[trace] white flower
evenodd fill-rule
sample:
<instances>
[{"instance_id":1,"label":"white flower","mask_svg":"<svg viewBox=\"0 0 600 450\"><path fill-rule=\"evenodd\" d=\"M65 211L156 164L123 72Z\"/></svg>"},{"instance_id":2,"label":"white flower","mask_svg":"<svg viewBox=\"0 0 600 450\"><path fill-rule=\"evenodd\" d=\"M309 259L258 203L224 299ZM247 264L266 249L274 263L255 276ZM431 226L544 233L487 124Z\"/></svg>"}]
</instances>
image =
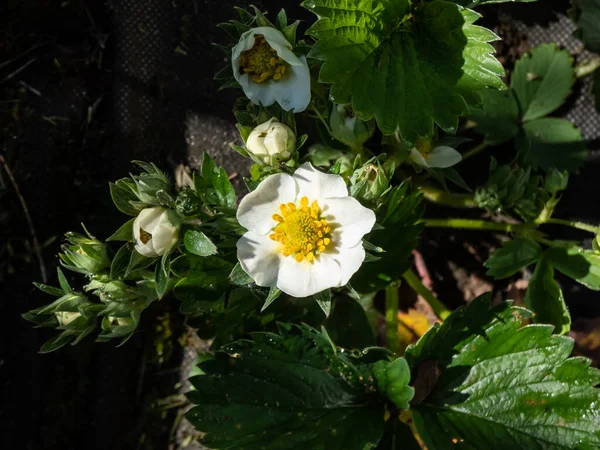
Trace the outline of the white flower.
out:
<instances>
[{"instance_id":1,"label":"white flower","mask_svg":"<svg viewBox=\"0 0 600 450\"><path fill-rule=\"evenodd\" d=\"M80 312L58 311L55 314L60 326L64 327L65 326L72 322L81 316Z\"/></svg>"},{"instance_id":2,"label":"white flower","mask_svg":"<svg viewBox=\"0 0 600 450\"><path fill-rule=\"evenodd\" d=\"M274 117L268 121L254 128L247 138L246 146L250 154L256 158L258 162L270 165L273 164L273 157L278 157L283 161L288 160L295 150L296 142L296 137L294 132L286 125L279 122Z\"/></svg>"},{"instance_id":3,"label":"white flower","mask_svg":"<svg viewBox=\"0 0 600 450\"><path fill-rule=\"evenodd\" d=\"M269 106L276 102L286 111L292 110L297 113L305 110L310 102L310 73L305 57L297 57L292 51L292 46L278 29L268 27L257 27L249 30L242 35L237 45L232 48L232 65L234 77L241 86L245 94L253 103L258 105Z\"/></svg>"},{"instance_id":4,"label":"white flower","mask_svg":"<svg viewBox=\"0 0 600 450\"><path fill-rule=\"evenodd\" d=\"M135 241L135 249L142 255L148 257L154 257L161 256L177 242L179 238L179 224L175 212L161 207L144 208L133 222L133 233Z\"/></svg>"},{"instance_id":5,"label":"white flower","mask_svg":"<svg viewBox=\"0 0 600 450\"><path fill-rule=\"evenodd\" d=\"M349 197L347 187L341 176L321 173L309 163L305 163L292 175L278 174L268 177L252 192L241 201L237 214L238 222L248 230L237 242L237 256L242 268L250 275L259 286L276 287L294 297L306 297L330 288L344 286L364 262L365 254L361 238L371 230L375 222L375 212L362 206L356 199Z\"/></svg>"},{"instance_id":6,"label":"white flower","mask_svg":"<svg viewBox=\"0 0 600 450\"><path fill-rule=\"evenodd\" d=\"M428 168L447 168L456 164L462 160L462 155L454 149L448 146L438 146L429 151L425 150L420 151L416 148L411 149L409 157L412 162L418 166Z\"/></svg>"}]
</instances>

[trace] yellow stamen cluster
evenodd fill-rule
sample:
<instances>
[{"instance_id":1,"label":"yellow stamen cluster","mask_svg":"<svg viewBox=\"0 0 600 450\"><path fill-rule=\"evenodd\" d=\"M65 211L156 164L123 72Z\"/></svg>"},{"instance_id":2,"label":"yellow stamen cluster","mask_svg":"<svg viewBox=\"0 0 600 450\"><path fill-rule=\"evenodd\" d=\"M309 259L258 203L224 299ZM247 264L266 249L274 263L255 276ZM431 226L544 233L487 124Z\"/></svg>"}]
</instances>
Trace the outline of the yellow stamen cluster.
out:
<instances>
[{"instance_id":1,"label":"yellow stamen cluster","mask_svg":"<svg viewBox=\"0 0 600 450\"><path fill-rule=\"evenodd\" d=\"M428 159L430 152L431 154L432 148L432 141L430 140L426 140L419 138L416 143L415 146L425 159Z\"/></svg>"},{"instance_id":2,"label":"yellow stamen cluster","mask_svg":"<svg viewBox=\"0 0 600 450\"><path fill-rule=\"evenodd\" d=\"M277 52L268 44L263 35L257 34L255 37L254 47L241 53L241 69L244 73L248 73L255 82L261 83L270 79L279 80L285 72L287 67L285 61L277 55Z\"/></svg>"},{"instance_id":3,"label":"yellow stamen cluster","mask_svg":"<svg viewBox=\"0 0 600 450\"><path fill-rule=\"evenodd\" d=\"M281 252L285 257L293 256L297 262L307 261L311 262L323 252L332 245L331 236L331 227L321 215L321 209L316 200L309 205L308 197L302 197L299 206L291 202L280 205L280 214L275 214L271 217L278 223L269 238L282 244Z\"/></svg>"}]
</instances>

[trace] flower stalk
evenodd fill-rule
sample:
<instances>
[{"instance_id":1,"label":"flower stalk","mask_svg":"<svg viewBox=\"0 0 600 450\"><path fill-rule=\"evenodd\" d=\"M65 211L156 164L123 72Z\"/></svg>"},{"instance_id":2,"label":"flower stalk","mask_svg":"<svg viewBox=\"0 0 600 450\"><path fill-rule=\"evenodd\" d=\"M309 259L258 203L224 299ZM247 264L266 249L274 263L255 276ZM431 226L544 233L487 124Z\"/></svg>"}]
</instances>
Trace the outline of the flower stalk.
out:
<instances>
[{"instance_id":1,"label":"flower stalk","mask_svg":"<svg viewBox=\"0 0 600 450\"><path fill-rule=\"evenodd\" d=\"M411 268L402 275L404 279L415 292L426 300L432 308L435 313L440 319L445 320L452 312L436 297L434 293L425 286L415 272Z\"/></svg>"},{"instance_id":2,"label":"flower stalk","mask_svg":"<svg viewBox=\"0 0 600 450\"><path fill-rule=\"evenodd\" d=\"M398 289L399 285L396 283L392 283L386 287L385 294L385 306L386 312L385 316L386 324L386 336L387 348L395 354L398 354L400 349L400 343L398 333L399 319L398 321L399 305L399 298Z\"/></svg>"}]
</instances>

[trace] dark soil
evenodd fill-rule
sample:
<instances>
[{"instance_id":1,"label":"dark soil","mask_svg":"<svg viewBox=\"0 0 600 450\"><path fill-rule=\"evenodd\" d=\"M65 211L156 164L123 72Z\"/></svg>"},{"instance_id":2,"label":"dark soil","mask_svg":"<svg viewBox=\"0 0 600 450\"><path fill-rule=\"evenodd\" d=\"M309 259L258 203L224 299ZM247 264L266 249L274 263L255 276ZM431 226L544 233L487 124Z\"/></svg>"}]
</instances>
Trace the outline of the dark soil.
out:
<instances>
[{"instance_id":1,"label":"dark soil","mask_svg":"<svg viewBox=\"0 0 600 450\"><path fill-rule=\"evenodd\" d=\"M114 212L108 191L108 181L128 175L133 159L153 160L168 171L181 162L197 163L200 152L210 151L232 172L244 171L244 163L221 150L234 136L231 110L237 91L218 91L213 75L224 63L220 52L209 44L226 40L225 35L214 26L233 17L233 5L246 6L250 1L178 0L116 0L111 2L28 0L9 0L0 6L0 120L1 152L18 185L33 222L49 283L54 284L61 235L68 230L79 231L81 221L100 239L111 234L125 219ZM176 312L178 304L163 301L144 314L141 330L123 346L94 343L92 339L48 355L37 354L39 348L54 332L34 328L19 315L49 301L31 283L43 279L21 203L4 167L0 171L0 392L0 449L166 449L173 445L174 410L160 410L155 402L175 393L182 350L178 339L185 334ZM438 291L452 308L464 302L464 292L457 288L456 267L485 281L480 259L495 242L486 234L427 231L421 249ZM575 177L557 212L562 217L598 222L598 191L595 177L598 161L596 157ZM597 294L561 279L573 317L600 317ZM501 55L509 61L518 57L524 39L513 35ZM545 11L543 20L552 21L558 7L542 8L529 5L511 5L507 10ZM309 20L310 14L292 1L287 17ZM259 8L274 13L285 4L274 1L254 1ZM563 228L555 230L559 238L575 237ZM457 212L428 208L430 216ZM490 158L482 155L472 160L474 175L479 158ZM505 286L496 284L495 289L502 293ZM449 267L446 256L456 265Z\"/></svg>"}]
</instances>

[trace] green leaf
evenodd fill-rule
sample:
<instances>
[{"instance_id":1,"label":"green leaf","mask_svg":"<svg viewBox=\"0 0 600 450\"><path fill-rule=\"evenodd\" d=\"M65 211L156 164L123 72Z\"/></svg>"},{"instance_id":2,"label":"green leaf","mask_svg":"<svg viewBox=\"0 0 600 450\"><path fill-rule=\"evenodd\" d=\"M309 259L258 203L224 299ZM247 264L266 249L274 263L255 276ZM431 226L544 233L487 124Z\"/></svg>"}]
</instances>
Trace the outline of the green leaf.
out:
<instances>
[{"instance_id":1,"label":"green leaf","mask_svg":"<svg viewBox=\"0 0 600 450\"><path fill-rule=\"evenodd\" d=\"M282 293L282 291L276 287L271 287L269 291L268 295L264 302L263 306L261 308L261 312L262 312L268 308Z\"/></svg>"},{"instance_id":2,"label":"green leaf","mask_svg":"<svg viewBox=\"0 0 600 450\"><path fill-rule=\"evenodd\" d=\"M578 16L576 21L578 28L575 33L578 38L583 41L587 49L597 53L600 52L600 0L577 0L576 5L580 11L577 15Z\"/></svg>"},{"instance_id":3,"label":"green leaf","mask_svg":"<svg viewBox=\"0 0 600 450\"><path fill-rule=\"evenodd\" d=\"M73 289L72 289L60 267L57 267L57 271L59 284L64 293L68 293L73 294Z\"/></svg>"},{"instance_id":4,"label":"green leaf","mask_svg":"<svg viewBox=\"0 0 600 450\"><path fill-rule=\"evenodd\" d=\"M361 304L353 298L346 296L337 295L331 312L324 325L331 339L339 345L345 348L363 348L375 345L375 334L372 328L365 311Z\"/></svg>"},{"instance_id":5,"label":"green leaf","mask_svg":"<svg viewBox=\"0 0 600 450\"><path fill-rule=\"evenodd\" d=\"M470 108L469 113L470 119L477 123L475 131L485 136L486 141L495 145L500 144L516 136L519 131L518 119L519 113L518 107L512 90L499 91L497 90L487 89L479 92L482 99L482 104L476 108Z\"/></svg>"},{"instance_id":6,"label":"green leaf","mask_svg":"<svg viewBox=\"0 0 600 450\"><path fill-rule=\"evenodd\" d=\"M236 204L236 195L233 186L229 180L226 171L222 168L218 168L208 154L204 153L203 159L202 170L201 169L202 176L194 175L194 185L196 190L205 203L210 205L234 208Z\"/></svg>"},{"instance_id":7,"label":"green leaf","mask_svg":"<svg viewBox=\"0 0 600 450\"><path fill-rule=\"evenodd\" d=\"M362 265L358 272L352 277L352 285L357 291L364 293L384 288L392 281L400 279L405 271L410 267L412 251L416 246L424 225L418 223L423 213L422 197L419 192L409 192L409 182L404 182L399 186L394 187L386 197L386 204L377 211L377 221L382 227L373 230L365 239L375 247L383 248L384 252L378 254L379 260Z\"/></svg>"},{"instance_id":8,"label":"green leaf","mask_svg":"<svg viewBox=\"0 0 600 450\"><path fill-rule=\"evenodd\" d=\"M167 291L169 286L170 274L170 261L168 253L161 258L161 262L156 265L155 272L155 286L158 299L161 299Z\"/></svg>"},{"instance_id":9,"label":"green leaf","mask_svg":"<svg viewBox=\"0 0 600 450\"><path fill-rule=\"evenodd\" d=\"M216 254L218 252L217 248L209 238L202 232L198 230L188 230L185 234L184 239L184 243L186 250L193 254L200 256L208 256Z\"/></svg>"},{"instance_id":10,"label":"green leaf","mask_svg":"<svg viewBox=\"0 0 600 450\"><path fill-rule=\"evenodd\" d=\"M384 405L382 397L376 393L370 367L348 353L338 351L326 335L306 326L301 327L283 324L278 333L253 333L250 340L236 341L215 354L215 359L201 363L200 368L205 374L190 379L196 390L188 394L190 401L197 405L188 414L188 418L197 429L205 434L203 444L209 448L254 450L295 449L326 449L363 450L375 447L381 438L384 428Z\"/></svg>"},{"instance_id":11,"label":"green leaf","mask_svg":"<svg viewBox=\"0 0 600 450\"><path fill-rule=\"evenodd\" d=\"M379 361L374 364L373 369L373 374L380 392L384 393L399 409L409 409L409 402L413 397L414 393L414 389L408 385L410 380L410 370L405 358L398 358L393 361Z\"/></svg>"},{"instance_id":12,"label":"green leaf","mask_svg":"<svg viewBox=\"0 0 600 450\"><path fill-rule=\"evenodd\" d=\"M131 219L124 224L114 233L105 240L107 241L133 241L133 223L135 219Z\"/></svg>"},{"instance_id":13,"label":"green leaf","mask_svg":"<svg viewBox=\"0 0 600 450\"><path fill-rule=\"evenodd\" d=\"M490 309L491 296L479 298L454 312L443 324L428 331L417 344L407 351L407 359L411 361L416 378L413 384L416 390L412 411L415 425L426 446L438 450L461 448L498 450L509 449L571 449L582 443L600 445L600 417L597 410L600 399L600 390L593 387L600 382L600 371L590 367L589 360L582 358L568 358L573 348L573 341L567 337L552 335L552 326L532 325L521 328L522 319L530 315L527 311L505 303Z\"/></svg>"},{"instance_id":14,"label":"green leaf","mask_svg":"<svg viewBox=\"0 0 600 450\"><path fill-rule=\"evenodd\" d=\"M239 262L234 266L229 276L231 283L235 285L240 286L246 285L254 283L254 281L242 268Z\"/></svg>"},{"instance_id":15,"label":"green leaf","mask_svg":"<svg viewBox=\"0 0 600 450\"><path fill-rule=\"evenodd\" d=\"M137 216L138 212L137 208L133 206L132 202L139 202L139 199L132 189L136 189L131 180L127 179L122 179L114 183L109 183L111 197L117 209L125 214L133 216Z\"/></svg>"},{"instance_id":16,"label":"green leaf","mask_svg":"<svg viewBox=\"0 0 600 450\"><path fill-rule=\"evenodd\" d=\"M156 260L156 258L149 258L144 256L139 253L134 249L131 253L129 263L125 272L124 277L128 277L131 273L137 270L144 269L153 264Z\"/></svg>"},{"instance_id":17,"label":"green leaf","mask_svg":"<svg viewBox=\"0 0 600 450\"><path fill-rule=\"evenodd\" d=\"M575 76L572 64L572 59L567 51L561 50L554 44L542 44L520 59L516 64L511 77L511 87L513 88L522 113L522 120L526 122L544 117L562 105L570 92L575 80Z\"/></svg>"},{"instance_id":18,"label":"green leaf","mask_svg":"<svg viewBox=\"0 0 600 450\"><path fill-rule=\"evenodd\" d=\"M111 279L118 279L125 276L126 271L130 261L132 252L130 244L125 244L118 250L115 256L112 261L111 265L110 274Z\"/></svg>"},{"instance_id":19,"label":"green leaf","mask_svg":"<svg viewBox=\"0 0 600 450\"><path fill-rule=\"evenodd\" d=\"M504 66L494 57L494 47L489 43L500 39L496 34L486 28L474 25L481 15L469 9L464 8L460 10L465 22L463 32L467 38L467 44L463 51L464 63L462 67L463 74L457 85L458 92L462 95L468 104L481 104L480 92L487 87L498 89L506 89L501 77L505 76Z\"/></svg>"},{"instance_id":20,"label":"green leaf","mask_svg":"<svg viewBox=\"0 0 600 450\"><path fill-rule=\"evenodd\" d=\"M554 279L554 271L552 263L548 257L543 256L537 264L534 272L529 284L525 299L525 303L526 307L535 313L534 322L543 324L545 323L554 325L554 332L558 334L567 334L570 330L571 322L571 318L565 303L563 295L559 285Z\"/></svg>"},{"instance_id":21,"label":"green leaf","mask_svg":"<svg viewBox=\"0 0 600 450\"><path fill-rule=\"evenodd\" d=\"M63 347L75 339L76 335L67 331L63 331L63 332L45 342L40 348L39 353L44 354L52 352L57 350Z\"/></svg>"},{"instance_id":22,"label":"green leaf","mask_svg":"<svg viewBox=\"0 0 600 450\"><path fill-rule=\"evenodd\" d=\"M331 310L331 289L326 290L313 295L315 300L323 311L326 317L329 317Z\"/></svg>"},{"instance_id":23,"label":"green leaf","mask_svg":"<svg viewBox=\"0 0 600 450\"><path fill-rule=\"evenodd\" d=\"M483 265L488 268L487 275L492 276L496 279L501 279L509 277L525 267L536 262L541 255L542 251L541 247L532 239L521 237L516 237L515 239L503 243L501 247L493 251L488 259Z\"/></svg>"},{"instance_id":24,"label":"green leaf","mask_svg":"<svg viewBox=\"0 0 600 450\"><path fill-rule=\"evenodd\" d=\"M579 247L564 248L560 247L553 247L545 251L554 268L576 281L593 290L600 290L600 255L590 250L584 250Z\"/></svg>"},{"instance_id":25,"label":"green leaf","mask_svg":"<svg viewBox=\"0 0 600 450\"><path fill-rule=\"evenodd\" d=\"M41 283L33 282L34 286L43 292L50 295L58 297L62 297L66 292L61 289Z\"/></svg>"},{"instance_id":26,"label":"green leaf","mask_svg":"<svg viewBox=\"0 0 600 450\"><path fill-rule=\"evenodd\" d=\"M573 172L583 165L587 157L588 153L584 140L579 130L569 121L557 118L544 118L525 123L523 128L526 135L517 140L517 146L522 159L533 167L548 170L552 168Z\"/></svg>"},{"instance_id":27,"label":"green leaf","mask_svg":"<svg viewBox=\"0 0 600 450\"><path fill-rule=\"evenodd\" d=\"M315 13L320 18L306 33L319 39L308 56L324 62L319 75L320 82L331 84L330 96L334 102L340 104L350 103L359 118L366 121L374 117L383 134L392 134L399 130L402 137L413 144L419 136L432 138L434 122L446 131L456 131L459 116L466 112L466 104L456 87L463 76L464 52L469 41L463 30L466 23L460 8L454 4L442 1L427 2L416 5L411 12L408 0L361 1L355 0L306 0L302 5ZM474 86L488 86L487 59L480 70L471 70L469 74L472 80L465 80L462 87L465 92ZM482 36L474 32L474 48L467 53L468 57L478 53L477 46L486 45Z\"/></svg>"},{"instance_id":28,"label":"green leaf","mask_svg":"<svg viewBox=\"0 0 600 450\"><path fill-rule=\"evenodd\" d=\"M228 278L234 265L223 259L213 256L202 257L188 254L178 257L171 262L171 270L174 275L181 278L174 287L174 293L177 298L183 302L181 309L182 313L187 314L192 314L204 309L204 302L214 302L219 300L223 297L229 282Z\"/></svg>"}]
</instances>

